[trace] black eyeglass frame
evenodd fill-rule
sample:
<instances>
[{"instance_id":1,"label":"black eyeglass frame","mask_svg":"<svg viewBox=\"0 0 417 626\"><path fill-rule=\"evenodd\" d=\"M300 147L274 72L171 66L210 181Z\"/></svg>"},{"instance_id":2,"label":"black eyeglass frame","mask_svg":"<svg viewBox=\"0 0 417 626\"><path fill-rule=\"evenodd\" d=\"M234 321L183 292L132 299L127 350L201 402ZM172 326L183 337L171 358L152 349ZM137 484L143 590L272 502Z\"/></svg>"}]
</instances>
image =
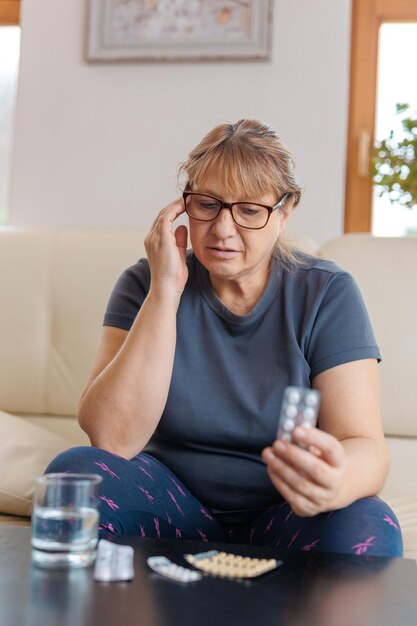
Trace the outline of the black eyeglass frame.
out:
<instances>
[{"instance_id":1,"label":"black eyeglass frame","mask_svg":"<svg viewBox=\"0 0 417 626\"><path fill-rule=\"evenodd\" d=\"M182 195L184 203L184 207L187 214L190 218L199 221L207 222L215 220L223 209L229 209L233 220L238 227L253 230L259 230L265 228L269 220L272 213L282 207L290 194L289 192L285 193L278 202L273 207L250 201L241 201L229 203L209 194L191 191L184 191ZM259 227L244 226L238 223L235 218L233 212L233 205L248 204L264 208L268 210L268 216L264 225ZM197 218L189 214L187 210L186 200L189 195L195 195L204 196L220 202L220 206L219 210L215 216L209 219L205 219Z\"/></svg>"}]
</instances>

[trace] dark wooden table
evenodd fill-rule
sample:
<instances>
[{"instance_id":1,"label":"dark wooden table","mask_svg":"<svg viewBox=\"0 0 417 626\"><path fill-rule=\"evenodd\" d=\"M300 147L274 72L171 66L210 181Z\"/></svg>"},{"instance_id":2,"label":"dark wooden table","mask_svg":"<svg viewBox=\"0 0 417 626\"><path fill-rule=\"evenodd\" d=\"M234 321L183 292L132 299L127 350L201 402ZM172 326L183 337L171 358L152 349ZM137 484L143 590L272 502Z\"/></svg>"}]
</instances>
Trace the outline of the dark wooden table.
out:
<instances>
[{"instance_id":1,"label":"dark wooden table","mask_svg":"<svg viewBox=\"0 0 417 626\"><path fill-rule=\"evenodd\" d=\"M267 557L278 556L272 548L179 541L159 541L129 537L119 538L118 542L133 545L135 549L135 579L128 583L98 583L93 580L92 568L54 571L41 569L31 564L30 541L30 528L3 526L0 530L0 626L275 626L417 626L417 570L415 561L362 556L358 557L304 552L287 559L280 568L257 579L245 582L206 577L201 581L185 585L162 578L149 570L145 559L151 555L165 555L173 561L186 565L182 558L183 553L219 549L249 556Z\"/></svg>"}]
</instances>

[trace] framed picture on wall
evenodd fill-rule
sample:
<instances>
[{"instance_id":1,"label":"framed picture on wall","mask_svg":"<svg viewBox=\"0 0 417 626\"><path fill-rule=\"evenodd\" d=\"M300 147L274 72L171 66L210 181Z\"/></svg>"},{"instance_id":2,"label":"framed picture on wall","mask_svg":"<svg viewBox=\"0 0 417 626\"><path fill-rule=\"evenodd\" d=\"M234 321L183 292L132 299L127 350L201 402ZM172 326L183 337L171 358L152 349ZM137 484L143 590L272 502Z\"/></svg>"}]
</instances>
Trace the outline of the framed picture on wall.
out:
<instances>
[{"instance_id":1,"label":"framed picture on wall","mask_svg":"<svg viewBox=\"0 0 417 626\"><path fill-rule=\"evenodd\" d=\"M87 60L92 61L186 61L244 59L258 60L269 58L271 42L272 0L89 0L87 43Z\"/></svg>"}]
</instances>

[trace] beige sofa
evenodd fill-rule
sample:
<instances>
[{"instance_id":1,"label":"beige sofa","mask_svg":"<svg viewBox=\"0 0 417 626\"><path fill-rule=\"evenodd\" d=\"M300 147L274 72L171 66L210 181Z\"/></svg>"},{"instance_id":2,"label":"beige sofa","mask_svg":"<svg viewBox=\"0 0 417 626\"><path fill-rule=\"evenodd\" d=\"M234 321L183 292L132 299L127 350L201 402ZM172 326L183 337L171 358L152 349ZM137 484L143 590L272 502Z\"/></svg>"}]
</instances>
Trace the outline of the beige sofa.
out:
<instances>
[{"instance_id":1,"label":"beige sofa","mask_svg":"<svg viewBox=\"0 0 417 626\"><path fill-rule=\"evenodd\" d=\"M88 374L99 337L103 313L110 292L121 271L144 254L144 232L131 230L119 231L70 230L46 231L3 229L0 233L0 347L0 523L26 523L22 517L30 514L33 479L59 451L78 444L89 444L74 418L77 402ZM316 254L335 261L354 275L365 297L383 357L381 365L384 428L392 455L391 471L382 494L395 510L403 527L406 557L417 558L417 369L417 327L415 320L417 305L417 282L414 275L417 264L417 239L377 238L366 235L345 235L324 245ZM302 246L311 251L311 243Z\"/></svg>"}]
</instances>

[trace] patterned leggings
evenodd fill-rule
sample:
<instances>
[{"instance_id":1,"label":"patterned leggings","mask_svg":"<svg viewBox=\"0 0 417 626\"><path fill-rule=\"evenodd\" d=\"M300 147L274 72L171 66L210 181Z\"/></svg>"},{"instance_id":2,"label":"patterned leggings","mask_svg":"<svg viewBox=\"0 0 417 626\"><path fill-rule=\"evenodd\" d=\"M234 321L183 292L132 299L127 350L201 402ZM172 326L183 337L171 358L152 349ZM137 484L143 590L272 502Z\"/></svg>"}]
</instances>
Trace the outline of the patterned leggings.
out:
<instances>
[{"instance_id":1,"label":"patterned leggings","mask_svg":"<svg viewBox=\"0 0 417 626\"><path fill-rule=\"evenodd\" d=\"M392 510L377 496L360 499L346 508L309 517L299 517L293 513L288 503L277 497L278 503L267 509L251 522L235 526L221 524L207 507L203 505L165 465L144 452L129 460L93 447L77 447L63 452L49 464L46 473L59 472L96 473L103 476L101 502L100 531L105 532L161 538L180 538L209 541L276 546L284 554L294 550L309 550L394 557L402 556L402 538L398 520Z\"/></svg>"}]
</instances>

